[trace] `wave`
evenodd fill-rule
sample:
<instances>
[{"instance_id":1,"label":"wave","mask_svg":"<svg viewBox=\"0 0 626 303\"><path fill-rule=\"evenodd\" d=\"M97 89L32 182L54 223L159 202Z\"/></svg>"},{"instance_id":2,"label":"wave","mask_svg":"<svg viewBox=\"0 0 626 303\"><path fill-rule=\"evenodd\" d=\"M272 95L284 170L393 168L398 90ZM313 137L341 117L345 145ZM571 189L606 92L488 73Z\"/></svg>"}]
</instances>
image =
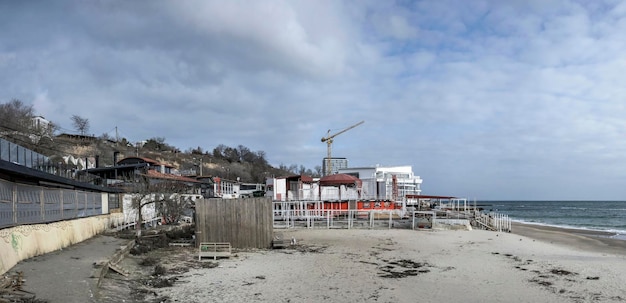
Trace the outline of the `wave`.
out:
<instances>
[{"instance_id":1,"label":"wave","mask_svg":"<svg viewBox=\"0 0 626 303\"><path fill-rule=\"evenodd\" d=\"M615 235L610 237L610 238L615 239L622 240L626 240L626 234L617 234Z\"/></svg>"},{"instance_id":2,"label":"wave","mask_svg":"<svg viewBox=\"0 0 626 303\"><path fill-rule=\"evenodd\" d=\"M575 230L588 231L599 231L603 232L614 233L615 236L626 237L626 229L605 228L596 226L584 226L586 227L581 226L567 225L551 224L540 222L531 221L515 219L512 219L512 221L525 224L551 227L571 229Z\"/></svg>"}]
</instances>

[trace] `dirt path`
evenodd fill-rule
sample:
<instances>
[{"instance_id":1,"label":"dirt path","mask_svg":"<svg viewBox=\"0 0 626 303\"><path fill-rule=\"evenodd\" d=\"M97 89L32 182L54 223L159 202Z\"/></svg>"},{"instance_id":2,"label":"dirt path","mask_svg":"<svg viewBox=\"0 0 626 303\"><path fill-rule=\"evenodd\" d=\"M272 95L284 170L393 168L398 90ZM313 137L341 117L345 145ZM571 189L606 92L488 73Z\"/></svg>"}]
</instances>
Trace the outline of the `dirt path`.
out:
<instances>
[{"instance_id":1,"label":"dirt path","mask_svg":"<svg viewBox=\"0 0 626 303\"><path fill-rule=\"evenodd\" d=\"M127 244L128 240L121 239L109 236L100 235L61 250L26 260L19 263L8 272L10 273L23 272L25 281L23 289L36 294L36 298L51 303L72 303L99 302L96 297L96 285L100 271L93 264L107 259L112 255L122 246Z\"/></svg>"}]
</instances>

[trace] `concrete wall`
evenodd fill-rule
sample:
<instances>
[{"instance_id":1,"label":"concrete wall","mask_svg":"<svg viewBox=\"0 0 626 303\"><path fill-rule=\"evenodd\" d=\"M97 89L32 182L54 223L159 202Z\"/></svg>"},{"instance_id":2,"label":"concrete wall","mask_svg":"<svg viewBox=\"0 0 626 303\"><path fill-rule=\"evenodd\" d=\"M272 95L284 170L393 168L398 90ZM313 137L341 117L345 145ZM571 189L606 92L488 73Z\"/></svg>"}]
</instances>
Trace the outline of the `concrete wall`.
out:
<instances>
[{"instance_id":1,"label":"concrete wall","mask_svg":"<svg viewBox=\"0 0 626 303\"><path fill-rule=\"evenodd\" d=\"M112 222L119 220L117 216L123 216L123 214L111 214L58 222L43 224L23 225L0 230L0 274L7 272L20 261L57 250L86 240L108 229Z\"/></svg>"}]
</instances>

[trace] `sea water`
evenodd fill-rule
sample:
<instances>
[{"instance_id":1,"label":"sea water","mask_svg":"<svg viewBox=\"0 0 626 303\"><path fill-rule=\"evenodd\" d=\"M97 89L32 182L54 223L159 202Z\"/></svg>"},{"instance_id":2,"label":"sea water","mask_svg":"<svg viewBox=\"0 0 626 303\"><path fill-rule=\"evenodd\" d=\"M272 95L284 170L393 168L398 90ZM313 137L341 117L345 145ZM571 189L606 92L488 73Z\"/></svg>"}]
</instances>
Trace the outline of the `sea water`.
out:
<instances>
[{"instance_id":1,"label":"sea water","mask_svg":"<svg viewBox=\"0 0 626 303\"><path fill-rule=\"evenodd\" d=\"M508 215L512 220L525 223L544 225L559 227L604 231L615 233L615 238L626 240L626 201L482 201L478 202L485 212L493 211Z\"/></svg>"}]
</instances>

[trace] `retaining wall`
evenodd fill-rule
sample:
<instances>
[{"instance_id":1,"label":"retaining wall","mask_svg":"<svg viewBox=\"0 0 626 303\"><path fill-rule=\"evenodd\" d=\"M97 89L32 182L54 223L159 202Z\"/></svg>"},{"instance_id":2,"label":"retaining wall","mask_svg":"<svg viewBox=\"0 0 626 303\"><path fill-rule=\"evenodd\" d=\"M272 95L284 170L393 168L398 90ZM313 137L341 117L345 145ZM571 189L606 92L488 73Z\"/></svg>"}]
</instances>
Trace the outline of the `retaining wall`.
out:
<instances>
[{"instance_id":1,"label":"retaining wall","mask_svg":"<svg viewBox=\"0 0 626 303\"><path fill-rule=\"evenodd\" d=\"M7 272L20 261L40 255L55 251L86 240L108 229L111 225L111 223L119 221L118 216L124 215L117 213L43 224L23 225L0 230L0 274Z\"/></svg>"}]
</instances>

